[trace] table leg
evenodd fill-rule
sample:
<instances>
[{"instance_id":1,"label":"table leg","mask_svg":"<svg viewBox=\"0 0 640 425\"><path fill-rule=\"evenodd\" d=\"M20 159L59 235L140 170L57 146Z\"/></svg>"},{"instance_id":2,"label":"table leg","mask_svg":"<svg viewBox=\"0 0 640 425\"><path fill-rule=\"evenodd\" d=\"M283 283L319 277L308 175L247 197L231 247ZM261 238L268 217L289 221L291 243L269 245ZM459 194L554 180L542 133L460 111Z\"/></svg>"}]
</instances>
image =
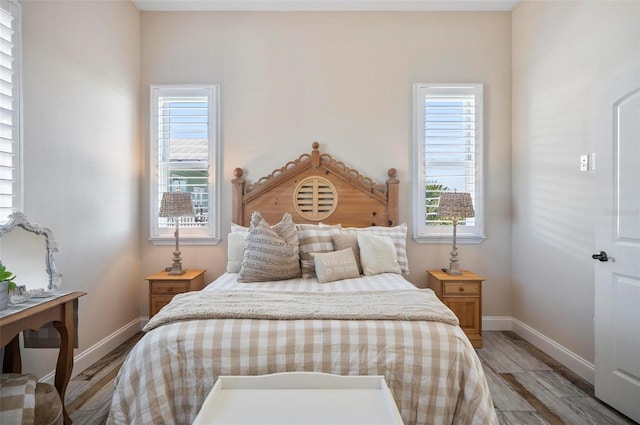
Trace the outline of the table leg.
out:
<instances>
[{"instance_id":1,"label":"table leg","mask_svg":"<svg viewBox=\"0 0 640 425\"><path fill-rule=\"evenodd\" d=\"M22 373L21 355L20 348L19 337L19 333L4 347L3 373Z\"/></svg>"},{"instance_id":2,"label":"table leg","mask_svg":"<svg viewBox=\"0 0 640 425\"><path fill-rule=\"evenodd\" d=\"M55 377L55 386L60 396L63 407L64 424L68 425L73 423L66 410L65 403L65 396L66 390L71 374L73 366L73 352L75 329L74 331L73 310L74 301L69 301L61 306L63 309L63 322L56 321L52 323L56 328L61 338L60 350L57 362Z\"/></svg>"}]
</instances>

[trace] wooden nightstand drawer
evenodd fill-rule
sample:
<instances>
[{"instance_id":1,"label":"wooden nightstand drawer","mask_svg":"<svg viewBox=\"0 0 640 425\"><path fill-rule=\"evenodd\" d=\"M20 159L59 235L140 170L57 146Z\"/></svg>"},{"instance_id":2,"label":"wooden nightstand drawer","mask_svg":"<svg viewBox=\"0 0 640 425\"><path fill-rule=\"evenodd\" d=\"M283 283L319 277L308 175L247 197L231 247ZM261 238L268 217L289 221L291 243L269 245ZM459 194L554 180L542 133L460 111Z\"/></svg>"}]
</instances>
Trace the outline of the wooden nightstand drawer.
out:
<instances>
[{"instance_id":1,"label":"wooden nightstand drawer","mask_svg":"<svg viewBox=\"0 0 640 425\"><path fill-rule=\"evenodd\" d=\"M165 271L148 276L145 278L149 283L149 318L153 317L159 310L170 302L175 295L187 292L200 290L204 288L204 276L205 270L187 270L183 275L170 275Z\"/></svg>"},{"instance_id":2,"label":"wooden nightstand drawer","mask_svg":"<svg viewBox=\"0 0 640 425\"><path fill-rule=\"evenodd\" d=\"M152 311L154 315L159 311L166 305L170 303L174 295L152 295L150 303L150 311Z\"/></svg>"},{"instance_id":3,"label":"wooden nightstand drawer","mask_svg":"<svg viewBox=\"0 0 640 425\"><path fill-rule=\"evenodd\" d=\"M152 294L169 294L174 295L178 293L182 293L187 291L188 286L188 282L162 282L156 281L152 287Z\"/></svg>"},{"instance_id":4,"label":"wooden nightstand drawer","mask_svg":"<svg viewBox=\"0 0 640 425\"><path fill-rule=\"evenodd\" d=\"M452 282L448 282L443 285L443 293L447 295L479 295L480 291L480 283L466 283Z\"/></svg>"}]
</instances>

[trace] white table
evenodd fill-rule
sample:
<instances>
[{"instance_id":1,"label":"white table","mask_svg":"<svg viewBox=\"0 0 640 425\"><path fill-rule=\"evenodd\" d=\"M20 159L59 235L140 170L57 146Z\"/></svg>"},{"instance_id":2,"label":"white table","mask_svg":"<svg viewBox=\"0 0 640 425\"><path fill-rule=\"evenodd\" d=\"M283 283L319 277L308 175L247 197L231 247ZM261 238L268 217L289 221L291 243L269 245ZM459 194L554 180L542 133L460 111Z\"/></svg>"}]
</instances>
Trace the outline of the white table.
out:
<instances>
[{"instance_id":1,"label":"white table","mask_svg":"<svg viewBox=\"0 0 640 425\"><path fill-rule=\"evenodd\" d=\"M355 424L378 425L402 425L403 423L394 400L383 376L342 376L310 372L291 372L257 376L222 376L218 378L195 420L193 425L324 425Z\"/></svg>"}]
</instances>

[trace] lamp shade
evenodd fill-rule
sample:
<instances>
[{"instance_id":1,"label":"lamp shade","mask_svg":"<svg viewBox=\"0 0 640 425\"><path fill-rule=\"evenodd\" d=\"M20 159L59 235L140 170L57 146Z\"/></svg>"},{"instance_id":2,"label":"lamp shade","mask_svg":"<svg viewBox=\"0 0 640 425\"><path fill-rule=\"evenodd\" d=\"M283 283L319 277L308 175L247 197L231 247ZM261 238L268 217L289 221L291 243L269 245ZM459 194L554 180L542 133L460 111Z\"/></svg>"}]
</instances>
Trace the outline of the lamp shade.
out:
<instances>
[{"instance_id":1,"label":"lamp shade","mask_svg":"<svg viewBox=\"0 0 640 425\"><path fill-rule=\"evenodd\" d=\"M471 197L469 192L442 192L440 196L439 204L437 213L439 218L456 220L460 219L473 217L475 216Z\"/></svg>"},{"instance_id":2,"label":"lamp shade","mask_svg":"<svg viewBox=\"0 0 640 425\"><path fill-rule=\"evenodd\" d=\"M194 213L190 194L186 192L164 192L163 195L158 216L161 217L177 217L194 216Z\"/></svg>"}]
</instances>

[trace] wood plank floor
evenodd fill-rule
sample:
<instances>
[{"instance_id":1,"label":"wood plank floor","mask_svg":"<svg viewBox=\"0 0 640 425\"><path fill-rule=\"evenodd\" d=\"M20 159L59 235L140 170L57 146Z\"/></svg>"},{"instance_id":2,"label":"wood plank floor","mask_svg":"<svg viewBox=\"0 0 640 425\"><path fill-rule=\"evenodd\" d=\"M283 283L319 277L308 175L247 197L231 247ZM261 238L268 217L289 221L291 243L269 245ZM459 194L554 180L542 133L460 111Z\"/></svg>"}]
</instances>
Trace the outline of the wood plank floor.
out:
<instances>
[{"instance_id":1,"label":"wood plank floor","mask_svg":"<svg viewBox=\"0 0 640 425\"><path fill-rule=\"evenodd\" d=\"M483 348L477 351L483 365L499 420L501 425L563 425L638 425L594 398L592 386L539 350L513 333L504 331L483 332L484 343ZM130 348L142 337L141 332L69 382L66 399L68 411L75 425L103 425L106 421L113 390L113 381Z\"/></svg>"}]
</instances>

